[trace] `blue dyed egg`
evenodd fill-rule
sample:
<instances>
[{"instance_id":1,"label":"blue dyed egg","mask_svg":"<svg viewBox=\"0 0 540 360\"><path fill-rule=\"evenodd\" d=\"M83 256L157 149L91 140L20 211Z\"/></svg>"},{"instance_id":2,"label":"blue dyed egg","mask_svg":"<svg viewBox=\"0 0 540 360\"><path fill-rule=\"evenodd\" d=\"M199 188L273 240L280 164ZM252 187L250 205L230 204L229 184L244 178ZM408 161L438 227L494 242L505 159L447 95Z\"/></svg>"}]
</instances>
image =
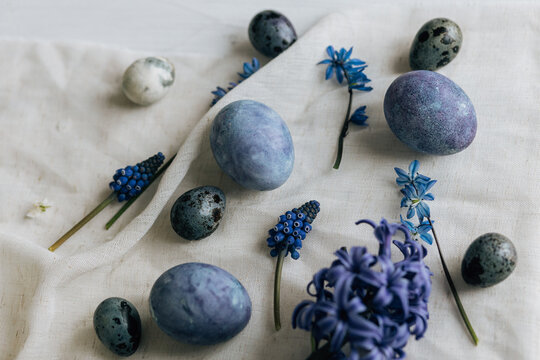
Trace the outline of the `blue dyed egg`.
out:
<instances>
[{"instance_id":1,"label":"blue dyed egg","mask_svg":"<svg viewBox=\"0 0 540 360\"><path fill-rule=\"evenodd\" d=\"M217 228L224 214L226 202L225 195L220 188L212 186L203 186L191 190L185 193L178 198L172 207L170 215L171 224L175 232L182 237L188 240L198 240L206 237L212 234Z\"/></svg>"},{"instance_id":2,"label":"blue dyed egg","mask_svg":"<svg viewBox=\"0 0 540 360\"><path fill-rule=\"evenodd\" d=\"M251 317L251 301L246 290L238 280L229 273L215 266L201 263L185 263L169 269L158 278L152 288L150 296L150 311L152 317L162 331L176 340L193 344L209 345L227 341L244 329Z\"/></svg>"},{"instance_id":3,"label":"blue dyed egg","mask_svg":"<svg viewBox=\"0 0 540 360\"><path fill-rule=\"evenodd\" d=\"M258 51L267 56L273 58L281 53L294 43L297 39L297 35L291 21L282 14L272 10L267 10L259 13L250 22L248 30L249 38L252 44Z\"/></svg>"},{"instance_id":4,"label":"blue dyed egg","mask_svg":"<svg viewBox=\"0 0 540 360\"><path fill-rule=\"evenodd\" d=\"M488 287L496 284L507 278L513 271L517 263L517 252L512 242L506 236L496 233L487 233L476 239L469 247L463 259L461 269L463 278L468 284L481 287Z\"/></svg>"},{"instance_id":5,"label":"blue dyed egg","mask_svg":"<svg viewBox=\"0 0 540 360\"><path fill-rule=\"evenodd\" d=\"M292 139L288 127L277 112L264 104L250 100L239 100L224 107L217 115L214 120L210 135L210 143L215 159L223 171L245 188L259 190L272 190L284 184L291 174L294 163L294 149Z\"/></svg>"},{"instance_id":6,"label":"blue dyed egg","mask_svg":"<svg viewBox=\"0 0 540 360\"><path fill-rule=\"evenodd\" d=\"M384 99L384 113L388 124L393 133L404 143L415 150L426 153L438 155L448 155L462 151L470 145L476 135L477 125L476 114L472 103L464 91L451 80L444 76L434 72L421 70L407 73L400 76L389 86Z\"/></svg>"},{"instance_id":7,"label":"blue dyed egg","mask_svg":"<svg viewBox=\"0 0 540 360\"><path fill-rule=\"evenodd\" d=\"M95 331L100 341L110 350L116 354L122 356L130 356L136 351L139 345L141 337L141 322L139 314L137 310L132 303L124 299L116 297L112 297L105 300L97 307L94 313L93 323Z\"/></svg>"}]
</instances>

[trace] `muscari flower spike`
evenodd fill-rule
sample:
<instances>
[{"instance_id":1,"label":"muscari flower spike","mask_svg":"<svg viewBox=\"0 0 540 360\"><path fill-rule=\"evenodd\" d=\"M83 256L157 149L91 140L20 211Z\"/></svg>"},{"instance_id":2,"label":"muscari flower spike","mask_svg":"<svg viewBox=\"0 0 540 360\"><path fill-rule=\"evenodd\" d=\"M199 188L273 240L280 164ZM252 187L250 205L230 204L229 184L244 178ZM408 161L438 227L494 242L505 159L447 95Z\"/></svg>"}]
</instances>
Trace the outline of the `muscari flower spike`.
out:
<instances>
[{"instance_id":1,"label":"muscari flower spike","mask_svg":"<svg viewBox=\"0 0 540 360\"><path fill-rule=\"evenodd\" d=\"M142 162L141 162L134 166L129 166L117 170L113 176L114 181L110 182L109 186L117 195L117 201L122 202L140 194L144 188L148 186L150 182L154 177L156 172L163 163L165 156L160 152L155 155Z\"/></svg>"},{"instance_id":2,"label":"muscari flower spike","mask_svg":"<svg viewBox=\"0 0 540 360\"><path fill-rule=\"evenodd\" d=\"M270 255L273 257L277 257L277 261L274 286L274 319L276 331L281 328L280 315L280 287L283 259L290 253L292 259L297 260L300 256L299 251L302 247L302 242L312 229L312 224L320 210L320 203L314 200L312 200L299 207L286 212L278 218L278 222L273 228L268 231L267 245L271 248Z\"/></svg>"},{"instance_id":3,"label":"muscari flower spike","mask_svg":"<svg viewBox=\"0 0 540 360\"><path fill-rule=\"evenodd\" d=\"M405 220L400 216L402 224L406 227L408 231L415 240L421 239L431 245L434 238L445 276L461 316L468 330L475 345L477 345L479 340L470 322L463 306L456 288L443 256L441 248L433 224L429 207L425 201L430 201L434 200L434 195L428 192L437 181L418 173L419 164L418 160L414 160L409 165L408 172L399 168L394 168L397 175L396 182L399 186L403 186L400 190L403 196L401 203L401 207L407 207L407 218L410 219L416 215L419 223L416 227L412 222ZM433 236L428 233L432 232Z\"/></svg>"},{"instance_id":4,"label":"muscari flower spike","mask_svg":"<svg viewBox=\"0 0 540 360\"><path fill-rule=\"evenodd\" d=\"M243 72L237 74L241 77L236 83L231 81L226 89L218 86L215 91L210 92L215 96L211 103L211 106L215 105L218 101L239 84L244 80L248 78L260 69L260 64L258 59L254 57L252 60L251 64L247 62L243 63Z\"/></svg>"},{"instance_id":5,"label":"muscari flower spike","mask_svg":"<svg viewBox=\"0 0 540 360\"><path fill-rule=\"evenodd\" d=\"M411 239L405 227L400 224L391 224L383 219L378 225L369 220L360 220L357 224L366 223L374 227L374 234L379 243L378 255L370 254L366 247L352 247L350 251L343 248L335 253L337 258L329 268L324 268L315 274L307 289L308 293L315 300L304 300L295 308L292 318L292 326L311 332L316 345L311 359L328 358L333 354L342 358L359 360L388 359L396 359L405 357L404 348L410 336L420 339L425 333L429 316L428 309L428 302L431 291L431 272L423 260L427 253L426 249L417 242ZM394 263L391 258L391 249L393 243L402 254L402 258ZM405 235L405 240L392 240L398 231ZM343 354L343 350L348 343L350 350L349 356ZM322 341L326 341L325 346L319 347Z\"/></svg>"},{"instance_id":6,"label":"muscari flower spike","mask_svg":"<svg viewBox=\"0 0 540 360\"><path fill-rule=\"evenodd\" d=\"M353 50L352 46L349 50L342 48L338 51L333 48L333 46L328 46L326 50L329 58L321 61L318 64L328 65L326 70L325 79L330 80L335 72L337 81L341 84L345 78L348 86L349 98L348 107L343 126L338 139L338 153L334 165L334 169L339 169L343 152L343 142L348 133L349 122L361 126L367 126L366 121L368 117L365 114L366 106L361 106L351 115L351 109L353 94L353 90L369 92L373 88L365 84L371 81L364 72L367 66L365 62L359 59L350 58Z\"/></svg>"},{"instance_id":7,"label":"muscari flower spike","mask_svg":"<svg viewBox=\"0 0 540 360\"><path fill-rule=\"evenodd\" d=\"M111 194L72 228L53 244L48 249L53 252L76 232L106 207L116 199L120 202L129 200L115 216L111 220L113 223L149 185L158 176L168 167L174 157L159 169L165 158L161 152L136 165L118 169L113 176L113 180L108 186L113 190ZM109 222L106 228L110 227Z\"/></svg>"}]
</instances>

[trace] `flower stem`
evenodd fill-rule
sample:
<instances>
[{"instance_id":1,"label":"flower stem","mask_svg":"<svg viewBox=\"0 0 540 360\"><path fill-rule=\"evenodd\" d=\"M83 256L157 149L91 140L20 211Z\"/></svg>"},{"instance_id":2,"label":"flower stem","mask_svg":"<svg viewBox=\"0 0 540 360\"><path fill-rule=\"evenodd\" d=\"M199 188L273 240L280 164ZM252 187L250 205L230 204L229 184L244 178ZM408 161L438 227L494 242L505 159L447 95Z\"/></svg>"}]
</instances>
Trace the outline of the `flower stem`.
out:
<instances>
[{"instance_id":1,"label":"flower stem","mask_svg":"<svg viewBox=\"0 0 540 360\"><path fill-rule=\"evenodd\" d=\"M280 316L280 287L283 262L286 252L286 250L283 250L278 254L275 274L274 289L274 319L275 327L276 331L279 331L281 327Z\"/></svg>"},{"instance_id":2,"label":"flower stem","mask_svg":"<svg viewBox=\"0 0 540 360\"><path fill-rule=\"evenodd\" d=\"M475 345L478 345L479 340L469 320L461 301L445 262L437 236L431 220L428 216L427 218L429 223L431 227L432 231L437 247L442 265L446 278L462 318L472 338Z\"/></svg>"},{"instance_id":3,"label":"flower stem","mask_svg":"<svg viewBox=\"0 0 540 360\"><path fill-rule=\"evenodd\" d=\"M176 154L170 158L166 163L162 165L158 171L156 172L154 177L150 180L148 185L137 195L128 200L117 212L105 225L105 229L108 230L118 219L135 201L141 194L149 188L153 181L154 181L167 169L174 159Z\"/></svg>"},{"instance_id":4,"label":"flower stem","mask_svg":"<svg viewBox=\"0 0 540 360\"><path fill-rule=\"evenodd\" d=\"M343 151L343 147L344 139L348 133L348 129L350 120L350 115L353 95L353 91L349 88L348 90L349 94L349 99L347 111L342 129L339 136L338 145L338 151L337 156L335 162L333 166L334 169L339 169L340 164L341 162Z\"/></svg>"},{"instance_id":5,"label":"flower stem","mask_svg":"<svg viewBox=\"0 0 540 360\"><path fill-rule=\"evenodd\" d=\"M53 252L67 240L87 223L114 200L117 195L113 192L95 208L67 232L59 239L52 245L47 249L52 252Z\"/></svg>"}]
</instances>

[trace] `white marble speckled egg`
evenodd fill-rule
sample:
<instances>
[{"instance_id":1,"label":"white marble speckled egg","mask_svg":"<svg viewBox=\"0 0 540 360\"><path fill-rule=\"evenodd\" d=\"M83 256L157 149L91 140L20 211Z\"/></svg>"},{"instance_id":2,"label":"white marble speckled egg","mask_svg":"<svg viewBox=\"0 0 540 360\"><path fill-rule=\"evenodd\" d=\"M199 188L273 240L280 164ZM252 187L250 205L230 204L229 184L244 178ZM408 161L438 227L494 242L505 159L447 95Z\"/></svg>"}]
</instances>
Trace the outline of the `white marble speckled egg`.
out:
<instances>
[{"instance_id":1,"label":"white marble speckled egg","mask_svg":"<svg viewBox=\"0 0 540 360\"><path fill-rule=\"evenodd\" d=\"M152 104L165 96L174 82L175 76L175 72L174 65L165 58L157 57L148 57L137 60L127 68L123 76L122 89L128 99L137 104L146 106Z\"/></svg>"}]
</instances>

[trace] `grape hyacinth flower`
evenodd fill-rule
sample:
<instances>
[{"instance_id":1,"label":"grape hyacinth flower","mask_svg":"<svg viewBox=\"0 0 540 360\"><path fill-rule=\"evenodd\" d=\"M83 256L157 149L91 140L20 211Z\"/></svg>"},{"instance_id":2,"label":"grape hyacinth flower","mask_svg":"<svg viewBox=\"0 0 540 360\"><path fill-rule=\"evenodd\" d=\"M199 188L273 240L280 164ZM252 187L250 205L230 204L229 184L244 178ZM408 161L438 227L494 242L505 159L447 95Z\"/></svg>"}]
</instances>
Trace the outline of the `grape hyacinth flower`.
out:
<instances>
[{"instance_id":1,"label":"grape hyacinth flower","mask_svg":"<svg viewBox=\"0 0 540 360\"><path fill-rule=\"evenodd\" d=\"M300 256L298 250L302 248L302 242L312 229L312 224L320 210L320 205L316 200L312 200L302 205L299 209L295 208L280 216L276 225L268 231L269 236L267 240L267 245L271 248L270 255L277 258L274 286L274 321L276 330L281 329L280 314L280 286L283 261L288 254L296 261Z\"/></svg>"},{"instance_id":2,"label":"grape hyacinth flower","mask_svg":"<svg viewBox=\"0 0 540 360\"><path fill-rule=\"evenodd\" d=\"M87 215L52 245L48 249L53 252L75 233L106 207L116 199L120 202L128 201L109 222L106 227L108 229L116 220L138 197L170 164L174 158L173 157L164 165L160 168L165 158L160 151L159 153L136 165L118 169L113 176L113 181L108 185L113 192Z\"/></svg>"},{"instance_id":3,"label":"grape hyacinth flower","mask_svg":"<svg viewBox=\"0 0 540 360\"><path fill-rule=\"evenodd\" d=\"M349 123L351 122L358 125L367 126L365 122L368 118L365 114L365 106L358 108L350 117L353 94L353 90L369 92L373 89L365 84L371 81L365 74L364 71L367 66L364 61L357 59L351 58L353 48L351 47L348 51L342 48L338 51L334 50L333 46L328 46L326 50L330 58L321 61L318 64L328 65L326 72L325 79L328 80L333 77L334 72L339 85L345 79L348 85L349 99L347 111L342 129L338 141L338 153L333 168L338 170L340 165L343 151L343 143L344 139L348 133Z\"/></svg>"},{"instance_id":4,"label":"grape hyacinth flower","mask_svg":"<svg viewBox=\"0 0 540 360\"><path fill-rule=\"evenodd\" d=\"M394 168L397 175L396 182L399 186L403 186L400 191L403 196L400 206L408 208L407 213L407 218L410 219L416 216L420 225L414 226L412 222L404 220L400 215L401 221L406 227L412 236L423 240L431 245L434 237L445 276L459 310L461 316L476 346L478 343L478 338L469 320L458 294L442 253L440 244L434 229L429 206L424 202L427 200L434 200L434 196L428 192L437 181L418 173L419 163L417 159L410 163L408 173L399 168ZM434 235L429 234L430 230Z\"/></svg>"},{"instance_id":5,"label":"grape hyacinth flower","mask_svg":"<svg viewBox=\"0 0 540 360\"><path fill-rule=\"evenodd\" d=\"M292 326L311 332L313 340L313 351L308 359L353 359L357 360L392 359L402 358L406 355L403 349L412 334L417 340L422 338L427 328L427 321L429 317L428 302L431 290L431 272L423 260L427 253L426 249L410 237L406 227L401 224L392 224L383 219L380 223L376 224L370 220L360 220L356 224L365 223L374 228L374 234L379 244L379 251L377 255L372 254L364 247L352 247L349 252L344 247L335 253L337 258L329 268L324 268L315 274L312 281L308 284L307 291L314 299L302 301L295 309L292 318ZM401 253L403 257L394 263L391 258L392 243ZM392 239L399 231L404 235L405 241ZM350 351L348 356L342 351L347 343ZM322 341L327 342L320 347Z\"/></svg>"},{"instance_id":6,"label":"grape hyacinth flower","mask_svg":"<svg viewBox=\"0 0 540 360\"><path fill-rule=\"evenodd\" d=\"M244 80L248 78L260 69L260 64L258 59L254 57L252 60L251 64L247 62L243 63L243 72L237 74L241 77L236 83L231 81L226 89L218 86L215 91L210 92L215 96L211 103L211 106L215 105L218 101L239 84Z\"/></svg>"}]
</instances>

